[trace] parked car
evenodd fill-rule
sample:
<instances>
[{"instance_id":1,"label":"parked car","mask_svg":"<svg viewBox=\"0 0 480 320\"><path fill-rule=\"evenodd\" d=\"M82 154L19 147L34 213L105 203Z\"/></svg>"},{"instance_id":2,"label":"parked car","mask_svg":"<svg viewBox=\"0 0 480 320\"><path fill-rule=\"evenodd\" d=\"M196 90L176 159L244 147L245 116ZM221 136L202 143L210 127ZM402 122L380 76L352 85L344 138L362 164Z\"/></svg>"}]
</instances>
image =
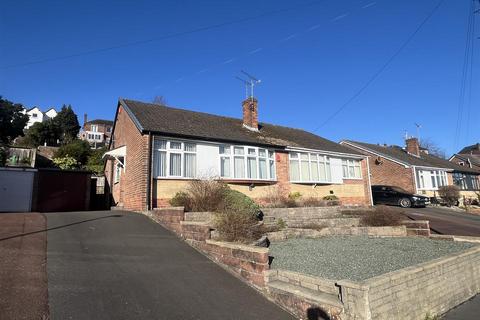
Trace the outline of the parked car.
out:
<instances>
[{"instance_id":1,"label":"parked car","mask_svg":"<svg viewBox=\"0 0 480 320\"><path fill-rule=\"evenodd\" d=\"M378 204L397 205L404 208L413 207L425 207L429 202L429 198L421 195L413 194L399 187L393 186L378 185L374 185L372 188L372 193L374 204Z\"/></svg>"}]
</instances>

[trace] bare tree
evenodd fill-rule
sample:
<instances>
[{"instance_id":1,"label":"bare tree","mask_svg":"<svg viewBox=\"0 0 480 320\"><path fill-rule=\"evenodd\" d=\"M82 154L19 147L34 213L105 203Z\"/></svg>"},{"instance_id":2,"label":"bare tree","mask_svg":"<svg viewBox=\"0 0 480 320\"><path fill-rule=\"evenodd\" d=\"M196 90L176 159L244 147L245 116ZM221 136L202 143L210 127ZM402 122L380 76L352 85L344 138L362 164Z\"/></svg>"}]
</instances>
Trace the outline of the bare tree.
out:
<instances>
[{"instance_id":1,"label":"bare tree","mask_svg":"<svg viewBox=\"0 0 480 320\"><path fill-rule=\"evenodd\" d=\"M164 96L160 95L156 96L155 96L152 102L152 103L164 106L167 106L167 102Z\"/></svg>"},{"instance_id":2,"label":"bare tree","mask_svg":"<svg viewBox=\"0 0 480 320\"><path fill-rule=\"evenodd\" d=\"M425 149L428 150L428 153L435 156L442 158L442 159L446 159L446 155L445 150L438 146L434 141L429 138L425 138L420 140L420 147Z\"/></svg>"}]
</instances>

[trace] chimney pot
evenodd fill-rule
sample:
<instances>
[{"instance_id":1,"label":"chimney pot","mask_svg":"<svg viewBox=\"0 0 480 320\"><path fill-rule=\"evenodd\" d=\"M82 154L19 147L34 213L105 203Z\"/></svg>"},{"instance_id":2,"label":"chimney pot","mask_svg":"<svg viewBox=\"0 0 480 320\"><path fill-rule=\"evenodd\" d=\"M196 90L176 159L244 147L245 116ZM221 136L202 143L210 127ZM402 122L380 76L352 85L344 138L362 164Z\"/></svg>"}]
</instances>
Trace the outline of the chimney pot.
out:
<instances>
[{"instance_id":1,"label":"chimney pot","mask_svg":"<svg viewBox=\"0 0 480 320\"><path fill-rule=\"evenodd\" d=\"M420 156L420 149L419 142L417 138L408 138L410 139L406 139L406 149L408 153L418 156Z\"/></svg>"},{"instance_id":2,"label":"chimney pot","mask_svg":"<svg viewBox=\"0 0 480 320\"><path fill-rule=\"evenodd\" d=\"M255 98L251 97L243 101L242 105L243 109L243 126L250 130L254 131L258 131L258 102Z\"/></svg>"}]
</instances>

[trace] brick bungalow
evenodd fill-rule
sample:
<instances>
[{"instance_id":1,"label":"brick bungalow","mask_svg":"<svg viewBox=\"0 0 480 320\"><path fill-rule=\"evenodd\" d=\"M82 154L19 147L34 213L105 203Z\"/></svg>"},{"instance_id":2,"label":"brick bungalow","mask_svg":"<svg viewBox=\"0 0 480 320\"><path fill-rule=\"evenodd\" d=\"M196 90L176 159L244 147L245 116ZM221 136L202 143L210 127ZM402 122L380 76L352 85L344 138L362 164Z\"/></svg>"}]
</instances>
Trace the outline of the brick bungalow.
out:
<instances>
[{"instance_id":1,"label":"brick bungalow","mask_svg":"<svg viewBox=\"0 0 480 320\"><path fill-rule=\"evenodd\" d=\"M243 119L232 118L123 99L118 102L110 146L106 156L105 175L113 203L126 209L140 211L168 205L168 201L179 191L184 190L191 179L214 178L225 181L230 187L243 193L258 201L265 198L275 185L286 194L298 192L307 197L323 197L334 193L343 204L360 205L370 205L371 201L368 168L365 156L349 148L302 130L258 122L257 99L249 98L242 103Z\"/></svg>"},{"instance_id":2,"label":"brick bungalow","mask_svg":"<svg viewBox=\"0 0 480 320\"><path fill-rule=\"evenodd\" d=\"M371 185L390 185L400 187L412 193L423 194L427 195L431 197L435 196L440 186L456 184L461 190L461 196L465 196L469 198L476 198L475 191L480 190L479 185L479 177L480 171L465 166L461 166L447 160L428 154L427 150L420 148L417 138L411 138L406 140L406 147L381 145L347 140L339 142L344 146L348 147L367 156L371 175Z\"/></svg>"}]
</instances>

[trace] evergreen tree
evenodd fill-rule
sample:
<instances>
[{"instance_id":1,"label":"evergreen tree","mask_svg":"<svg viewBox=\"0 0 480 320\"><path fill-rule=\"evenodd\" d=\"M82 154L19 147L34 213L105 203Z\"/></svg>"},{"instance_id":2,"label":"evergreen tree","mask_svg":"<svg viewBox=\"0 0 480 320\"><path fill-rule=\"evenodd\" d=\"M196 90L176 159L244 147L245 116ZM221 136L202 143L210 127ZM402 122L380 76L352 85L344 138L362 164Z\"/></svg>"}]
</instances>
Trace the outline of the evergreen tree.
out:
<instances>
[{"instance_id":1,"label":"evergreen tree","mask_svg":"<svg viewBox=\"0 0 480 320\"><path fill-rule=\"evenodd\" d=\"M79 122L77 116L72 109L71 105L63 105L61 110L54 119L61 131L61 137L62 145L73 141L77 136L79 132L80 128Z\"/></svg>"},{"instance_id":2,"label":"evergreen tree","mask_svg":"<svg viewBox=\"0 0 480 320\"><path fill-rule=\"evenodd\" d=\"M0 95L0 144L10 144L15 138L19 136L23 136L23 130L28 121L28 115L22 114L23 107L21 104L17 104L2 98Z\"/></svg>"}]
</instances>

